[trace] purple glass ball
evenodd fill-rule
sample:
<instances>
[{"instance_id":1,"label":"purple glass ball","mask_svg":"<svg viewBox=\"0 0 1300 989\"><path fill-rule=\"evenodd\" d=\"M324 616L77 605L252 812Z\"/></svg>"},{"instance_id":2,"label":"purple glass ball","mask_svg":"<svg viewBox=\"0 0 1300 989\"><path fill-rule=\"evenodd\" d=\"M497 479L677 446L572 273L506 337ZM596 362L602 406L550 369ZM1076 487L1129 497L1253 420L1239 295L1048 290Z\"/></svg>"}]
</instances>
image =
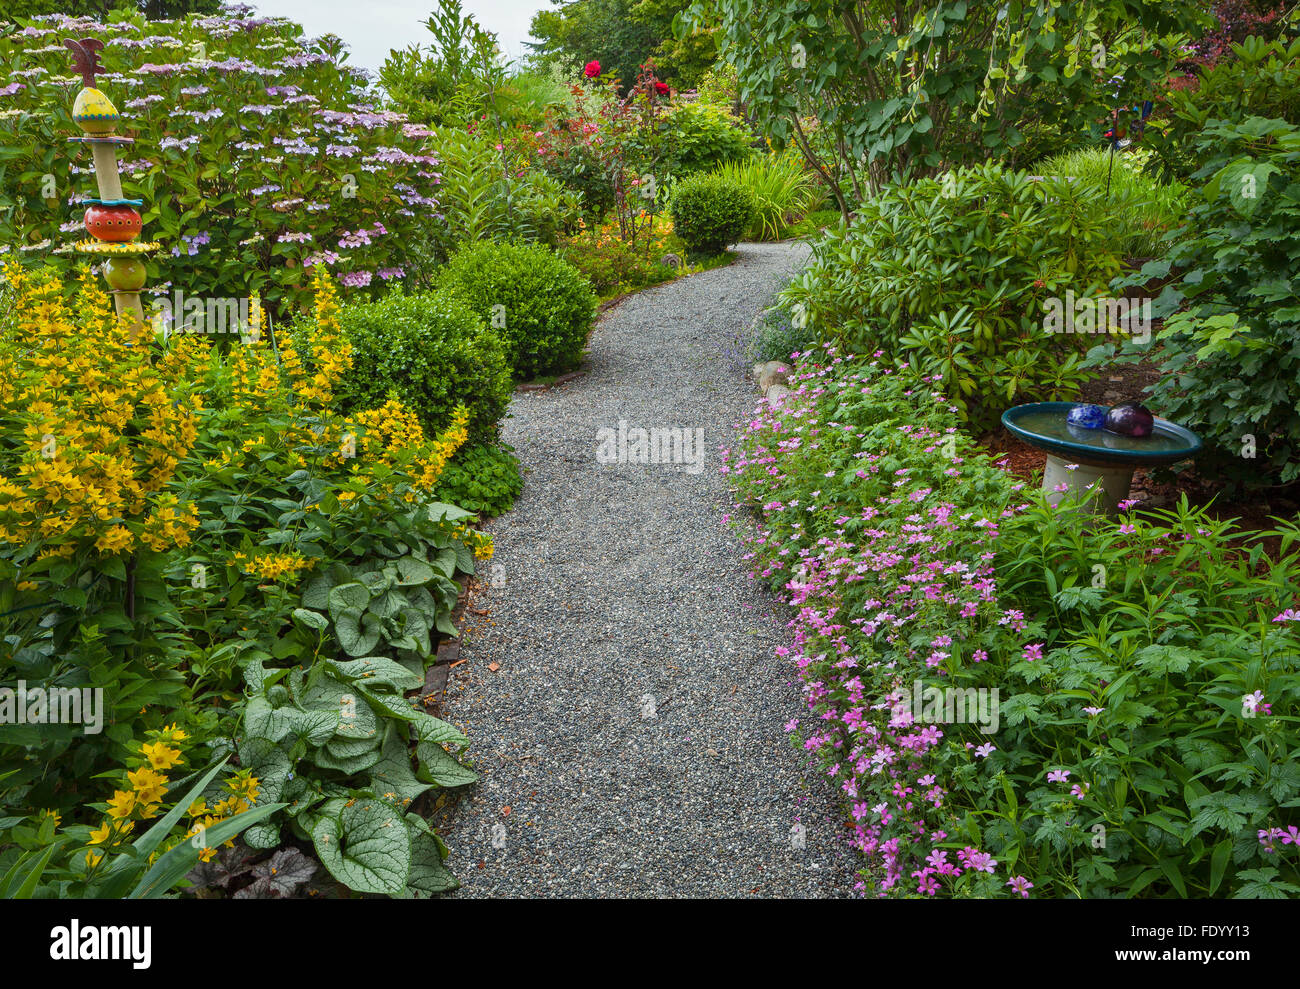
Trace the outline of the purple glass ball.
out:
<instances>
[{"instance_id":1,"label":"purple glass ball","mask_svg":"<svg viewBox=\"0 0 1300 989\"><path fill-rule=\"evenodd\" d=\"M1068 411L1066 420L1067 424L1093 430L1101 428L1106 419L1106 410L1101 406L1090 404L1077 404Z\"/></svg>"},{"instance_id":2,"label":"purple glass ball","mask_svg":"<svg viewBox=\"0 0 1300 989\"><path fill-rule=\"evenodd\" d=\"M1141 438L1150 436L1153 430L1154 419L1150 411L1138 402L1125 402L1111 408L1106 416L1104 428L1108 431L1121 435Z\"/></svg>"}]
</instances>

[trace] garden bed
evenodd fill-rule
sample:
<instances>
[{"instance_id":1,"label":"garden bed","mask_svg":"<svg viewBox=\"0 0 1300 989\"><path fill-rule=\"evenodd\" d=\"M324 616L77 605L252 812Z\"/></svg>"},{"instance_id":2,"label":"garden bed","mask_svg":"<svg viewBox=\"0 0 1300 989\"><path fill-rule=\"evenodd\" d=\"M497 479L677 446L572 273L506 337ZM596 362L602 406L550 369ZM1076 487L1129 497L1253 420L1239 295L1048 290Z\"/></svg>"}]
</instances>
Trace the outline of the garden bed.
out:
<instances>
[{"instance_id":1,"label":"garden bed","mask_svg":"<svg viewBox=\"0 0 1300 989\"><path fill-rule=\"evenodd\" d=\"M739 503L762 505L758 531L741 522L756 570L794 608L789 656L804 683L809 715L787 726L845 794L850 826L868 862L861 889L889 895L1024 896L1271 895L1271 891L1299 890L1291 804L1300 784L1288 767L1287 718L1272 718L1300 698L1300 660L1293 629L1300 620L1300 528L1278 526L1276 561L1259 567L1233 545L1243 535L1193 507L1129 513L1111 521L1047 506L1033 484L996 469L962 436L934 383L878 361L839 360L832 352L802 360L780 408L761 405L727 462ZM938 709L917 703L933 694L940 699Z\"/></svg>"}]
</instances>

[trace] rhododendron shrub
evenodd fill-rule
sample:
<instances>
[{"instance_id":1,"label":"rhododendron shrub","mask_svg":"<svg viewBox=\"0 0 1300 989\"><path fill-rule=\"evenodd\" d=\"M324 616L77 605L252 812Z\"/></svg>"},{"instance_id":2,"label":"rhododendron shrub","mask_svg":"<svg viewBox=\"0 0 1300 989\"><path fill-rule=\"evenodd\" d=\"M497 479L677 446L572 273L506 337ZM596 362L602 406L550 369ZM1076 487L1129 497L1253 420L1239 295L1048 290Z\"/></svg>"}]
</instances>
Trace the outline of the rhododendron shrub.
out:
<instances>
[{"instance_id":1,"label":"rhododendron shrub","mask_svg":"<svg viewBox=\"0 0 1300 989\"><path fill-rule=\"evenodd\" d=\"M62 39L92 37L105 42L97 84L114 102L124 119L118 133L135 138L119 155L125 194L143 200L144 236L164 246L148 263L149 289L171 300L177 290L191 297L243 298L258 292L270 311L308 300L312 267L327 269L344 289L373 294L387 283L419 282L420 230L437 221L437 160L426 143L432 132L382 109L362 70L346 64L337 39L304 39L298 26L285 19L249 16L247 7L230 14L151 22L139 17L108 24L56 15L34 19L0 41L0 64L7 84L0 89L0 173L5 191L0 203L0 249L39 262L85 236L76 202L96 193L89 152L66 138L80 133L70 119L71 104L82 83L72 72Z\"/></svg>"},{"instance_id":2,"label":"rhododendron shrub","mask_svg":"<svg viewBox=\"0 0 1300 989\"><path fill-rule=\"evenodd\" d=\"M780 650L797 668L809 710L787 726L843 795L855 844L867 858L860 888L884 895L1014 896L1257 895L1296 884L1298 770L1294 719L1277 716L1300 700L1300 657L1293 623L1300 620L1300 528L1288 528L1279 560L1263 578L1222 545L1229 528L1185 507L1154 522L1145 516L1103 523L1084 513L1052 510L1042 497L971 449L936 381L874 362L847 361L828 350L803 355L781 406L762 404L724 465L740 504L761 513L759 529L741 523L756 572L794 608L791 645Z\"/></svg>"}]
</instances>

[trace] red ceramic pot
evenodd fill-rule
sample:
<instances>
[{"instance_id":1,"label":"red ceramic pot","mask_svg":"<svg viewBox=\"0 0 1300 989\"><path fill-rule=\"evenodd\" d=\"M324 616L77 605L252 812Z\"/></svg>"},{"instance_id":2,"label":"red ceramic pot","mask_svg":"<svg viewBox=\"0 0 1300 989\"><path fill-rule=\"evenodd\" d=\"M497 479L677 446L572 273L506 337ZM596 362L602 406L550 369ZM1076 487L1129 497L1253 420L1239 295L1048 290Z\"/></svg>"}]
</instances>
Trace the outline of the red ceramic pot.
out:
<instances>
[{"instance_id":1,"label":"red ceramic pot","mask_svg":"<svg viewBox=\"0 0 1300 989\"><path fill-rule=\"evenodd\" d=\"M86 210L84 220L86 230L97 240L109 242L128 242L138 238L142 229L142 217L133 207L122 205L91 205Z\"/></svg>"}]
</instances>

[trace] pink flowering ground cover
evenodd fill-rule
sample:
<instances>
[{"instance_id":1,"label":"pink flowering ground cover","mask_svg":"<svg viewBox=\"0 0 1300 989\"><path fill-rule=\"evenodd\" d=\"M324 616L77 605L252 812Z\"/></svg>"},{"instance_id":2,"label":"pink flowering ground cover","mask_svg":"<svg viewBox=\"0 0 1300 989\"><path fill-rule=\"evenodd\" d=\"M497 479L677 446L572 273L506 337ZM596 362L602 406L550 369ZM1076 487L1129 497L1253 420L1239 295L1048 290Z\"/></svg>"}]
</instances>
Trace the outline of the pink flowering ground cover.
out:
<instances>
[{"instance_id":1,"label":"pink flowering ground cover","mask_svg":"<svg viewBox=\"0 0 1300 989\"><path fill-rule=\"evenodd\" d=\"M786 726L842 795L854 842L864 855L861 892L898 896L1278 896L1300 892L1296 700L1300 698L1300 529L1283 525L1277 560L1245 548L1232 526L1185 507L1106 520L1050 509L1040 496L973 449L936 383L879 362L840 358L830 349L802 355L782 407L761 405L724 461L738 504L732 521L746 539L754 571L792 606L791 643L782 650L801 680L808 712Z\"/></svg>"}]
</instances>

